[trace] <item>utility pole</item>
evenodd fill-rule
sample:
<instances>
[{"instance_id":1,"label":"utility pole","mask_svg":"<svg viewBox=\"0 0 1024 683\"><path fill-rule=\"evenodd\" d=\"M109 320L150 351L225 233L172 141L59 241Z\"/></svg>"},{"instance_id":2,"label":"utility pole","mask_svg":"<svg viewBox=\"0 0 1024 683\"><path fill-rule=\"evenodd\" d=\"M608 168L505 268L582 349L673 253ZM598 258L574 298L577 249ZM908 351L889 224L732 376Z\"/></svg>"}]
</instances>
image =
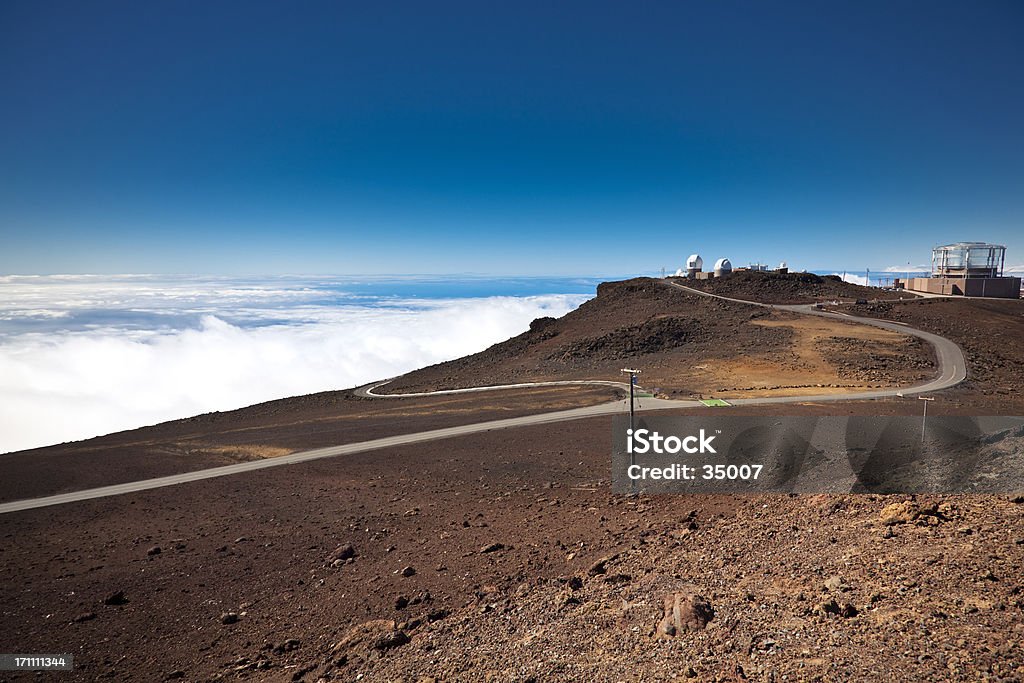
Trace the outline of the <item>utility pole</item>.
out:
<instances>
[{"instance_id":1,"label":"utility pole","mask_svg":"<svg viewBox=\"0 0 1024 683\"><path fill-rule=\"evenodd\" d=\"M934 401L936 399L934 397L930 397L918 396L917 399L924 401L924 407L922 424L922 428L921 441L923 445L925 441L925 434L927 415L927 410L928 402Z\"/></svg>"},{"instance_id":2,"label":"utility pole","mask_svg":"<svg viewBox=\"0 0 1024 683\"><path fill-rule=\"evenodd\" d=\"M634 390L637 375L639 375L641 371L637 369L624 368L620 371L628 374L630 378L629 387L630 430L634 428L634 416L635 412L634 405Z\"/></svg>"},{"instance_id":3,"label":"utility pole","mask_svg":"<svg viewBox=\"0 0 1024 683\"><path fill-rule=\"evenodd\" d=\"M636 377L641 371L636 369L624 368L620 371L629 375L629 429L631 435L634 428L634 389L636 382ZM631 478L630 483L631 495L636 493L636 481ZM630 467L635 466L635 454L630 451Z\"/></svg>"}]
</instances>

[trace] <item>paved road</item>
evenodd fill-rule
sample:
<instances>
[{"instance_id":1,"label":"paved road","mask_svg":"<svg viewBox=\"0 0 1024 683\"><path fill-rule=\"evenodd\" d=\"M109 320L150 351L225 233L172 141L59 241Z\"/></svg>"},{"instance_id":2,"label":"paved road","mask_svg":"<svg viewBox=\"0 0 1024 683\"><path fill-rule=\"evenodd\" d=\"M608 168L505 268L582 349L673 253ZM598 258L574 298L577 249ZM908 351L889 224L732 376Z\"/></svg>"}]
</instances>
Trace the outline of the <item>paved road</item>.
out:
<instances>
[{"instance_id":1,"label":"paved road","mask_svg":"<svg viewBox=\"0 0 1024 683\"><path fill-rule=\"evenodd\" d=\"M501 429L568 421L623 412L629 409L625 399L608 403L568 410L538 414L433 430L299 452L288 455L150 479L38 498L0 503L0 514L117 495L253 471L273 467L301 463L324 458L357 453ZM643 398L642 405L645 410L699 406L696 401L688 402Z\"/></svg>"},{"instance_id":2,"label":"paved road","mask_svg":"<svg viewBox=\"0 0 1024 683\"><path fill-rule=\"evenodd\" d=\"M320 459L495 430L567 421L628 411L627 400L618 400L609 403L562 411L551 412L421 432L295 453L280 457L239 463L215 468L38 498L15 501L0 504L0 514L118 495ZM726 299L734 302L862 323L918 337L930 343L935 348L940 372L937 378L913 387L852 393L741 399L730 399L730 403L738 405L858 400L924 393L954 386L966 377L966 364L962 352L956 344L942 337L890 321L849 316L816 310L810 305L770 305L714 295L673 282L661 281L666 285L676 287L697 295ZM621 382L593 380L540 382L405 394L377 394L373 391L388 380L355 389L358 395L382 398L395 398L454 394L515 388L584 384L610 386L628 390L628 385ZM639 409L643 411L694 408L700 405L698 401L643 398Z\"/></svg>"}]
</instances>

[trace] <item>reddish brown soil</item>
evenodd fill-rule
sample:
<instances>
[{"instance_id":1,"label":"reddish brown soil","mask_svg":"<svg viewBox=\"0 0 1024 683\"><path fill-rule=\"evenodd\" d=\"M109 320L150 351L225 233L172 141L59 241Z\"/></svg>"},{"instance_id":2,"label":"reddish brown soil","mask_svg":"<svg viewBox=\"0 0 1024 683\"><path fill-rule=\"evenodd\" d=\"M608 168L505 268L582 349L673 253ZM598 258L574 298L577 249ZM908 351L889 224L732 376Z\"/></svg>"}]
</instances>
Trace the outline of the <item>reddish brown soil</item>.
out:
<instances>
[{"instance_id":1,"label":"reddish brown soil","mask_svg":"<svg viewBox=\"0 0 1024 683\"><path fill-rule=\"evenodd\" d=\"M608 495L608 418L485 434L269 470L113 498L0 516L0 580L5 587L0 615L4 649L13 652L71 652L77 669L63 680L322 680L419 681L426 675L450 681L649 680L692 674L699 680L734 680L739 670L752 680L813 679L841 681L886 676L899 680L976 679L987 673L1010 680L1021 663L1024 506L999 497L934 498L944 512L896 527L895 537L887 538L878 515L889 499L873 497L674 497L631 499ZM664 594L695 590L710 602L716 615L707 628L662 641L652 637ZM332 551L350 543L354 560L331 567ZM831 599L857 609L856 617L827 614ZM0 674L0 680L30 680L35 676ZM125 604L102 604L120 590ZM221 623L228 613L238 614L238 623Z\"/></svg>"},{"instance_id":2,"label":"reddish brown soil","mask_svg":"<svg viewBox=\"0 0 1024 683\"><path fill-rule=\"evenodd\" d=\"M694 280L679 278L671 278L690 287L718 295L777 304L789 304L812 303L829 299L880 299L899 298L893 292L871 287L867 287L845 282L838 276L823 276L802 272L785 273L750 271L736 271L726 276L705 280Z\"/></svg>"}]
</instances>

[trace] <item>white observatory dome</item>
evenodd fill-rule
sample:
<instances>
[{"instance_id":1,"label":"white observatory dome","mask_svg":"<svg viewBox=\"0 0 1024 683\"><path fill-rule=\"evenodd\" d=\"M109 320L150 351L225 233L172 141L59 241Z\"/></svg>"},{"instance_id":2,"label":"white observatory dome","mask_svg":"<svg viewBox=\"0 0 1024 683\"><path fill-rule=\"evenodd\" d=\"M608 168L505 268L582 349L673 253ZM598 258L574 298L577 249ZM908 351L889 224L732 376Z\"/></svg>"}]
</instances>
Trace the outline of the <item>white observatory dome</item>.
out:
<instances>
[{"instance_id":1,"label":"white observatory dome","mask_svg":"<svg viewBox=\"0 0 1024 683\"><path fill-rule=\"evenodd\" d=\"M687 270L693 270L700 271L703 266L703 260L700 255L695 253L689 256L686 261L686 266Z\"/></svg>"},{"instance_id":2,"label":"white observatory dome","mask_svg":"<svg viewBox=\"0 0 1024 683\"><path fill-rule=\"evenodd\" d=\"M779 266L779 270L784 270L788 269L788 265L787 265L786 261L782 261Z\"/></svg>"},{"instance_id":3,"label":"white observatory dome","mask_svg":"<svg viewBox=\"0 0 1024 683\"><path fill-rule=\"evenodd\" d=\"M724 257L717 260L714 265L714 272L716 276L722 276L720 275L731 273L732 269L732 265L729 259Z\"/></svg>"}]
</instances>

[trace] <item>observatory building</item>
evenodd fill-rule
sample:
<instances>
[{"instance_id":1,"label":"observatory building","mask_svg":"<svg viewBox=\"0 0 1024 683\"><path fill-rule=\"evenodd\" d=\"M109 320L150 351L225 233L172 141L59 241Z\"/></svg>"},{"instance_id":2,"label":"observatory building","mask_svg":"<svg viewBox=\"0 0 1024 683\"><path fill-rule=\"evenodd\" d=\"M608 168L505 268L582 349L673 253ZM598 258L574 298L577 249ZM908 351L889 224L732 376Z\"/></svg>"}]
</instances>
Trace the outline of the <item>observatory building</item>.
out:
<instances>
[{"instance_id":1,"label":"observatory building","mask_svg":"<svg viewBox=\"0 0 1024 683\"><path fill-rule=\"evenodd\" d=\"M694 253L687 258L686 265L686 274L688 278L692 279L696 278L698 273L702 272L703 262L702 257L698 254Z\"/></svg>"},{"instance_id":2,"label":"observatory building","mask_svg":"<svg viewBox=\"0 0 1024 683\"><path fill-rule=\"evenodd\" d=\"M932 248L932 258L931 277L907 279L905 286L906 290L945 295L959 295L979 297L1020 298L1021 279L1016 277L1004 277L1005 246L978 242L959 242Z\"/></svg>"}]
</instances>

